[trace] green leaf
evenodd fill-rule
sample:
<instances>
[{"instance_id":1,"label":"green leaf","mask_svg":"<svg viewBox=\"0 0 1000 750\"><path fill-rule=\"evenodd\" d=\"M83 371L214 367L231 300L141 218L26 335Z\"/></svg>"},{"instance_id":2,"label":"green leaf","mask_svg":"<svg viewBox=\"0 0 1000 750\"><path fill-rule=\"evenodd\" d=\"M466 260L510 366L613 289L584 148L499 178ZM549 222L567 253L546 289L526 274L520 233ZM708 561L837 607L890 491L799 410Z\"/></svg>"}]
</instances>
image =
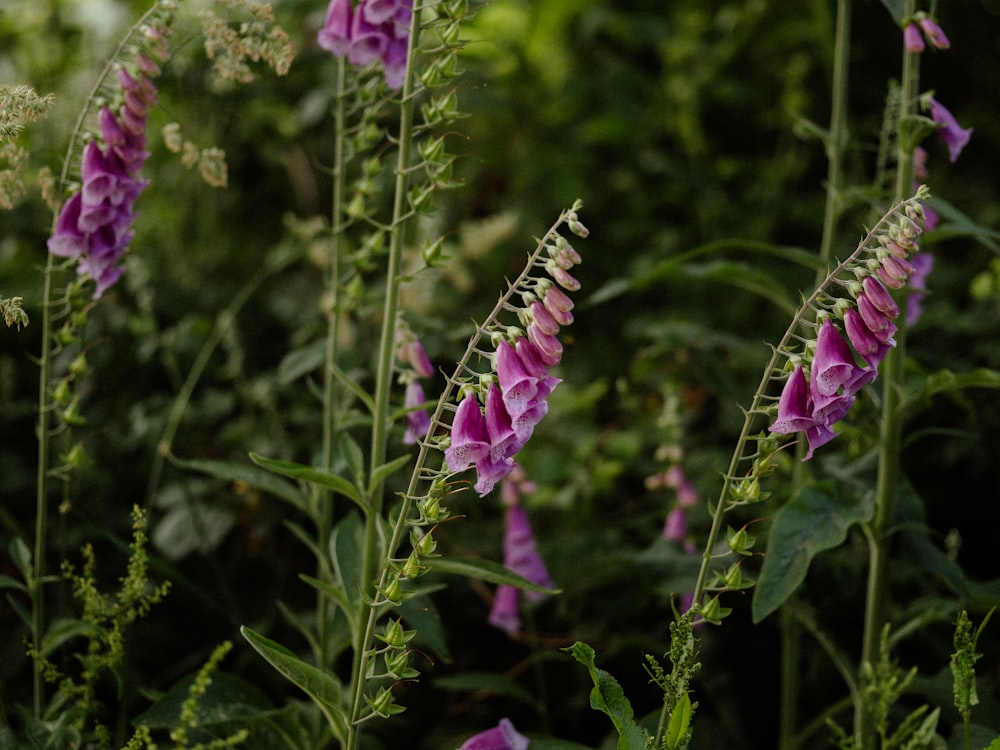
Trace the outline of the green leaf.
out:
<instances>
[{"instance_id":1,"label":"green leaf","mask_svg":"<svg viewBox=\"0 0 1000 750\"><path fill-rule=\"evenodd\" d=\"M481 558L442 558L422 560L430 569L439 572L465 576L500 585L504 584L531 591L549 594L561 593L559 589L549 589L533 583L502 565L493 561Z\"/></svg>"},{"instance_id":2,"label":"green leaf","mask_svg":"<svg viewBox=\"0 0 1000 750\"><path fill-rule=\"evenodd\" d=\"M408 454L399 457L377 467L373 471L368 486L368 490L369 496L374 496L376 488L390 476L399 470L411 460L412 456Z\"/></svg>"},{"instance_id":3,"label":"green leaf","mask_svg":"<svg viewBox=\"0 0 1000 750\"><path fill-rule=\"evenodd\" d=\"M844 541L850 526L871 519L873 511L871 496L861 498L839 490L839 486L831 482L820 482L806 485L776 514L752 604L753 622L760 622L789 598L805 578L811 561L820 552L838 546Z\"/></svg>"},{"instance_id":4,"label":"green leaf","mask_svg":"<svg viewBox=\"0 0 1000 750\"><path fill-rule=\"evenodd\" d=\"M71 618L56 618L50 624L43 637L40 651L43 656L49 656L64 643L78 636L92 636L99 630L96 626Z\"/></svg>"},{"instance_id":5,"label":"green leaf","mask_svg":"<svg viewBox=\"0 0 1000 750\"><path fill-rule=\"evenodd\" d=\"M0 575L0 589L9 588L17 589L23 591L27 591L27 587L19 581L7 575Z\"/></svg>"},{"instance_id":6,"label":"green leaf","mask_svg":"<svg viewBox=\"0 0 1000 750\"><path fill-rule=\"evenodd\" d=\"M897 24L902 25L903 20L905 17L905 4L904 0L882 0L882 3L889 12L893 19Z\"/></svg>"},{"instance_id":7,"label":"green leaf","mask_svg":"<svg viewBox=\"0 0 1000 750\"><path fill-rule=\"evenodd\" d=\"M336 737L342 742L346 740L348 728L348 718L342 707L343 687L334 676L303 661L283 646L257 633L244 625L240 630L243 636L258 653L282 675L308 695L325 715Z\"/></svg>"},{"instance_id":8,"label":"green leaf","mask_svg":"<svg viewBox=\"0 0 1000 750\"><path fill-rule=\"evenodd\" d=\"M676 750L681 747L681 743L687 734L692 718L692 706L689 693L685 691L680 695L671 715L664 738L664 747L668 750Z\"/></svg>"},{"instance_id":9,"label":"green leaf","mask_svg":"<svg viewBox=\"0 0 1000 750\"><path fill-rule=\"evenodd\" d=\"M360 488L364 488L365 466L364 455L360 446L347 432L341 434L338 444L339 452L353 474L355 485Z\"/></svg>"},{"instance_id":10,"label":"green leaf","mask_svg":"<svg viewBox=\"0 0 1000 750\"><path fill-rule=\"evenodd\" d=\"M33 576L32 565L32 557L31 552L28 546L19 536L11 541L8 549L10 558L14 564L21 573L25 582L31 581Z\"/></svg>"},{"instance_id":11,"label":"green leaf","mask_svg":"<svg viewBox=\"0 0 1000 750\"><path fill-rule=\"evenodd\" d=\"M368 509L366 501L354 484L338 475L318 468L305 466L294 462L283 461L266 458L254 453L250 453L250 457L255 463L269 471L291 478L308 482L342 495L351 500L367 514Z\"/></svg>"},{"instance_id":12,"label":"green leaf","mask_svg":"<svg viewBox=\"0 0 1000 750\"><path fill-rule=\"evenodd\" d=\"M433 679L434 688L456 692L483 693L515 699L525 704L537 709L538 705L537 697L505 674L486 672L464 672Z\"/></svg>"},{"instance_id":13,"label":"green leaf","mask_svg":"<svg viewBox=\"0 0 1000 750\"><path fill-rule=\"evenodd\" d=\"M917 382L909 391L907 400L911 403L920 399L969 388L1000 388L1000 372L986 368L978 368L967 372L957 373L946 369L935 372Z\"/></svg>"},{"instance_id":14,"label":"green leaf","mask_svg":"<svg viewBox=\"0 0 1000 750\"><path fill-rule=\"evenodd\" d=\"M337 580L350 601L352 609L356 609L361 597L362 585L361 578L364 555L364 530L358 514L351 513L338 522L330 536L329 545L329 553Z\"/></svg>"},{"instance_id":15,"label":"green leaf","mask_svg":"<svg viewBox=\"0 0 1000 750\"><path fill-rule=\"evenodd\" d=\"M649 736L634 720L634 712L620 685L615 678L605 671L597 668L595 664L595 652L589 645L578 641L572 646L564 649L572 654L576 660L587 668L594 685L590 695L590 703L591 707L607 715L612 721L619 735L618 750L645 750Z\"/></svg>"},{"instance_id":16,"label":"green leaf","mask_svg":"<svg viewBox=\"0 0 1000 750\"><path fill-rule=\"evenodd\" d=\"M288 502L299 510L306 510L306 500L297 487L275 476L273 472L251 464L223 461L201 460L185 460L170 455L170 461L178 467L195 471L217 478L235 482L242 482L255 488L272 494Z\"/></svg>"},{"instance_id":17,"label":"green leaf","mask_svg":"<svg viewBox=\"0 0 1000 750\"><path fill-rule=\"evenodd\" d=\"M320 368L325 358L326 346L326 340L318 340L302 348L294 350L285 355L278 367L277 373L280 384L286 385L311 372Z\"/></svg>"}]
</instances>

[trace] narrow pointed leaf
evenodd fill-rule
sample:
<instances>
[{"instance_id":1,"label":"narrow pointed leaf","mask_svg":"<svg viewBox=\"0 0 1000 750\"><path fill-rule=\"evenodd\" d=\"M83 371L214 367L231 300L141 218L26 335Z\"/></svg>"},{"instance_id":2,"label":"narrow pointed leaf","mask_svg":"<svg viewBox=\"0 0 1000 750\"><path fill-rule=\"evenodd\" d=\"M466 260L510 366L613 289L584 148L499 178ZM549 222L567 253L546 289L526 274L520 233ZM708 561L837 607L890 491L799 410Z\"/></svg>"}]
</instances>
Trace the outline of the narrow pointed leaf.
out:
<instances>
[{"instance_id":1,"label":"narrow pointed leaf","mask_svg":"<svg viewBox=\"0 0 1000 750\"><path fill-rule=\"evenodd\" d=\"M521 589L550 594L560 593L560 589L549 589L533 583L500 564L490 560L479 558L446 558L442 557L423 561L431 570L439 572L465 576L500 585L504 584L514 586Z\"/></svg>"},{"instance_id":2,"label":"narrow pointed leaf","mask_svg":"<svg viewBox=\"0 0 1000 750\"><path fill-rule=\"evenodd\" d=\"M254 453L250 453L250 457L255 463L271 472L294 479L305 481L337 493L351 500L367 513L367 504L355 485L337 474L313 467L307 466L292 462L269 459Z\"/></svg>"},{"instance_id":3,"label":"narrow pointed leaf","mask_svg":"<svg viewBox=\"0 0 1000 750\"><path fill-rule=\"evenodd\" d=\"M256 465L235 462L204 460L187 460L171 456L170 460L175 466L233 482L242 482L259 490L270 493L288 502L301 511L306 509L306 499L296 486L278 477L272 472Z\"/></svg>"},{"instance_id":4,"label":"narrow pointed leaf","mask_svg":"<svg viewBox=\"0 0 1000 750\"><path fill-rule=\"evenodd\" d=\"M343 687L334 676L303 661L286 648L243 625L240 633L260 655L283 676L310 696L327 718L333 731L342 742L347 736L348 720L342 706Z\"/></svg>"},{"instance_id":5,"label":"narrow pointed leaf","mask_svg":"<svg viewBox=\"0 0 1000 750\"><path fill-rule=\"evenodd\" d=\"M374 469L371 476L368 487L369 496L374 496L376 488L390 476L399 470L411 460L411 455L407 454L396 458Z\"/></svg>"}]
</instances>

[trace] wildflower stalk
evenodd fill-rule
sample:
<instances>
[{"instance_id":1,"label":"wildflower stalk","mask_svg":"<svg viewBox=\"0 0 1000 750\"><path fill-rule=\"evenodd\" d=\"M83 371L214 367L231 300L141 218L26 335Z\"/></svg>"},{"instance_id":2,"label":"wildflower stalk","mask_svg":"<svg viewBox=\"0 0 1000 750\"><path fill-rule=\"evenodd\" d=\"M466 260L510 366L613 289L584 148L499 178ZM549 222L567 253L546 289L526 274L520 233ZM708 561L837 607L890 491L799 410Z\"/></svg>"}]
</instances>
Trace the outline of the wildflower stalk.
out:
<instances>
[{"instance_id":1,"label":"wildflower stalk","mask_svg":"<svg viewBox=\"0 0 1000 750\"><path fill-rule=\"evenodd\" d=\"M381 558L377 561L381 567L374 595L368 606L368 615L359 642L355 646L355 662L353 674L351 712L346 750L355 750L359 739L358 725L368 717L361 717L361 708L365 704L364 691L369 662L375 652L369 647L374 638L377 621L388 601L382 593L388 589L392 576L400 574L391 561L402 543L404 533L411 522L410 514L415 500L420 500L419 489L422 484L430 485L447 474L447 468L432 469L425 467L430 451L440 455L440 450L433 437L438 430L446 427L442 419L456 389L470 370L469 364L481 340L505 310L511 309L510 300L514 295L524 290L526 281L537 266L548 245L553 242L559 230L580 207L578 201L571 209L564 211L538 242L520 274L500 297L483 324L478 326L439 397L426 434L418 443L418 451L408 486L405 492Z\"/></svg>"},{"instance_id":2,"label":"wildflower stalk","mask_svg":"<svg viewBox=\"0 0 1000 750\"><path fill-rule=\"evenodd\" d=\"M413 139L413 123L416 79L414 64L420 34L421 14L416 7L412 16L406 63L406 72L400 101L400 120L395 187L385 284L385 296L378 354L370 454L370 477L385 462L390 426L390 400L395 348L395 335L405 222L409 213L407 202ZM378 608L374 602L369 607L368 627L356 631L354 647L352 677L353 696L346 749L353 750L358 747L360 714L364 701L364 689L369 655L367 649L373 635ZM380 528L384 497L384 482L371 487L366 522L361 577L361 585L368 588L362 593L377 598L377 590L371 588L380 558ZM397 530L400 535L409 506L407 497L399 514Z\"/></svg>"},{"instance_id":3,"label":"wildflower stalk","mask_svg":"<svg viewBox=\"0 0 1000 750\"><path fill-rule=\"evenodd\" d=\"M769 382L784 373L779 366L781 360L792 356L790 345L798 337L796 332L823 300L830 286L845 277L854 278L850 271L858 262L861 255L870 250L870 246L892 219L909 206L918 204L925 192L919 191L917 195L895 204L866 234L853 253L831 270L799 308L786 331L774 349L749 408L745 411L745 419L729 466L724 476L719 498L712 511L713 519L704 547L705 551L693 594L695 605L706 620L713 609L703 598L707 590L707 578L712 560L716 557L713 551L718 540L724 518L727 512L737 507L753 502L754 498L744 498L734 491L734 483L755 480L765 468L761 461L767 458L759 453L761 438L751 432L757 417L769 414L763 405L773 399L767 393ZM758 440L758 451L747 454L747 444L750 439ZM749 462L752 466L741 473L741 468ZM724 612L717 619L724 617Z\"/></svg>"},{"instance_id":4,"label":"wildflower stalk","mask_svg":"<svg viewBox=\"0 0 1000 750\"><path fill-rule=\"evenodd\" d=\"M838 0L835 32L830 125L826 147L828 166L824 220L820 249L820 259L828 264L832 260L836 223L842 211L843 162L847 138L847 101L850 55L850 31L852 0Z\"/></svg>"},{"instance_id":5,"label":"wildflower stalk","mask_svg":"<svg viewBox=\"0 0 1000 750\"><path fill-rule=\"evenodd\" d=\"M897 346L888 352L882 364L883 390L879 459L877 473L874 518L866 528L869 551L869 566L866 595L861 663L862 697L865 693L865 664L878 664L881 632L886 619L886 604L888 596L888 559L890 552L890 534L899 475L903 411L902 407L903 365L905 354L905 315L896 334ZM904 47L903 54L900 99L900 122L915 111L919 82L918 54L909 51ZM913 182L913 157L908 145L900 139L897 145L897 171L895 194L897 200L908 192ZM858 748L873 747L875 729L870 707L862 703L855 711L855 738ZM906 0L904 17L912 17L915 12L915 0Z\"/></svg>"}]
</instances>

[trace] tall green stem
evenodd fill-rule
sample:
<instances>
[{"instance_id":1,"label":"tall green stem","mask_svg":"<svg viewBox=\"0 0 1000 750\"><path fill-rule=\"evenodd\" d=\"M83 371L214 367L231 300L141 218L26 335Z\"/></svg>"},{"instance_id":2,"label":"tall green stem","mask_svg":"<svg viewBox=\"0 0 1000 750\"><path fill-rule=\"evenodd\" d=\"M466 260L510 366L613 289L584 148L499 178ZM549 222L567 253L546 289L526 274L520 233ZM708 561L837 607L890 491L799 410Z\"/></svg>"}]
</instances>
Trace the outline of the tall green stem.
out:
<instances>
[{"instance_id":1,"label":"tall green stem","mask_svg":"<svg viewBox=\"0 0 1000 750\"><path fill-rule=\"evenodd\" d=\"M49 422L51 409L49 384L51 363L52 289L52 278L55 272L54 257L49 254L44 274L42 334L40 364L37 426L38 454L37 462L35 538L32 577L30 584L32 611L31 639L36 648L41 646L45 617L43 593L47 548L48 491L49 459L51 431ZM43 699L43 680L40 663L36 658L33 662L33 712L36 719L41 718Z\"/></svg>"},{"instance_id":2,"label":"tall green stem","mask_svg":"<svg viewBox=\"0 0 1000 750\"><path fill-rule=\"evenodd\" d=\"M903 417L902 392L904 382L905 330L902 323L895 337L898 345L889 351L882 364L883 399L880 432L880 450L876 488L874 517L867 529L869 563L861 660L862 706L855 712L855 737L859 748L865 749L874 747L875 729L871 712L864 698L866 685L864 665L876 663L880 657L880 635L885 622L889 591L888 562L896 491L900 472L901 434ZM904 119L915 111L919 81L918 55L903 50L899 119ZM897 174L895 196L897 201L912 191L913 173L913 157L906 144L900 142L897 147ZM915 11L915 0L906 0L905 17L911 17Z\"/></svg>"},{"instance_id":3,"label":"tall green stem","mask_svg":"<svg viewBox=\"0 0 1000 750\"><path fill-rule=\"evenodd\" d=\"M824 220L820 251L821 260L828 263L832 258L836 235L836 223L842 211L843 164L847 137L847 109L850 54L852 0L838 0L835 32L830 124L826 150L828 166Z\"/></svg>"},{"instance_id":4,"label":"tall green stem","mask_svg":"<svg viewBox=\"0 0 1000 750\"><path fill-rule=\"evenodd\" d=\"M413 15L407 58L407 70L400 102L400 123L393 209L385 283L385 292L377 364L373 421L370 450L369 476L373 476L376 469L385 463L390 423L389 403L394 370L395 335L405 223L409 213L408 192L413 135L415 84L414 60L420 33L420 13L416 11ZM384 500L384 485L380 482L371 488L365 534L361 581L365 594L374 594L372 587L380 561L380 530ZM355 635L352 676L353 693L347 750L355 750L359 737L359 721L364 695L366 652L369 640L368 629L357 627Z\"/></svg>"}]
</instances>

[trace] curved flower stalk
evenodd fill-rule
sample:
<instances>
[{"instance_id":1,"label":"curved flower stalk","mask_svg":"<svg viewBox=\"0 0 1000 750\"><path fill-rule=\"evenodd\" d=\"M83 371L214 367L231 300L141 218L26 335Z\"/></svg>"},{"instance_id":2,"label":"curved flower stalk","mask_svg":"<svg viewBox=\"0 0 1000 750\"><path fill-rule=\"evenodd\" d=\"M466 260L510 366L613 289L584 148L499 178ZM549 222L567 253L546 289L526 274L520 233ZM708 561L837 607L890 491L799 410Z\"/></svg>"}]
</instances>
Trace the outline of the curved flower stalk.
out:
<instances>
[{"instance_id":1,"label":"curved flower stalk","mask_svg":"<svg viewBox=\"0 0 1000 750\"><path fill-rule=\"evenodd\" d=\"M768 495L760 489L760 481L773 467L773 454L782 447L775 436L803 432L810 446L806 458L837 435L832 427L847 414L862 388L876 379L878 364L894 344L895 319L900 311L888 289L901 290L914 269L907 258L917 251L917 240L923 228L922 202L928 193L922 186L914 196L894 206L881 218L849 257L836 266L805 301L774 350L749 409L721 490L705 547L706 551L694 591L695 607L701 619L718 624L730 611L719 603L719 593L753 585L741 575L738 561L723 572L716 570L710 582L709 573L717 556L713 552L728 510L760 501ZM743 529L727 534L728 553L741 557L749 554L754 540ZM751 434L751 427L763 416L770 421L769 433ZM780 398L768 395L772 382L783 382ZM754 451L748 453L748 442L755 441Z\"/></svg>"},{"instance_id":2,"label":"curved flower stalk","mask_svg":"<svg viewBox=\"0 0 1000 750\"><path fill-rule=\"evenodd\" d=\"M546 410L545 399L556 383L547 370L559 362L562 350L542 307L563 326L572 322L571 301L561 289L576 289L580 284L568 272L581 258L559 232L564 226L581 237L589 234L577 217L579 202L563 213L537 244L520 275L510 284L482 325L478 326L439 399L425 435L421 438L416 463L386 544L374 596L369 603L361 641L361 660L354 684L347 747L355 746L358 724L373 716L389 716L404 709L395 704L391 683L368 693L367 684L415 678L419 673L409 664L406 632L391 621L380 636L375 634L378 618L412 594L412 581L429 570L435 557L434 527L450 517L442 503L454 474L475 465L478 473L477 491L484 494L514 469L513 456L522 448ZM445 466L436 469L426 466L430 451L445 450ZM516 313L525 329L501 325L500 318L506 312ZM484 336L496 342L497 351L489 354L478 347ZM477 372L470 364L475 356L489 365L489 372ZM408 531L410 551L401 555L403 536ZM451 426L444 421L445 412L454 410ZM456 390L462 395L458 407L451 401ZM488 402L485 414L478 393ZM374 638L386 645L373 649ZM381 657L382 667L376 669L375 658ZM513 299L521 299L521 307L513 305Z\"/></svg>"}]
</instances>

